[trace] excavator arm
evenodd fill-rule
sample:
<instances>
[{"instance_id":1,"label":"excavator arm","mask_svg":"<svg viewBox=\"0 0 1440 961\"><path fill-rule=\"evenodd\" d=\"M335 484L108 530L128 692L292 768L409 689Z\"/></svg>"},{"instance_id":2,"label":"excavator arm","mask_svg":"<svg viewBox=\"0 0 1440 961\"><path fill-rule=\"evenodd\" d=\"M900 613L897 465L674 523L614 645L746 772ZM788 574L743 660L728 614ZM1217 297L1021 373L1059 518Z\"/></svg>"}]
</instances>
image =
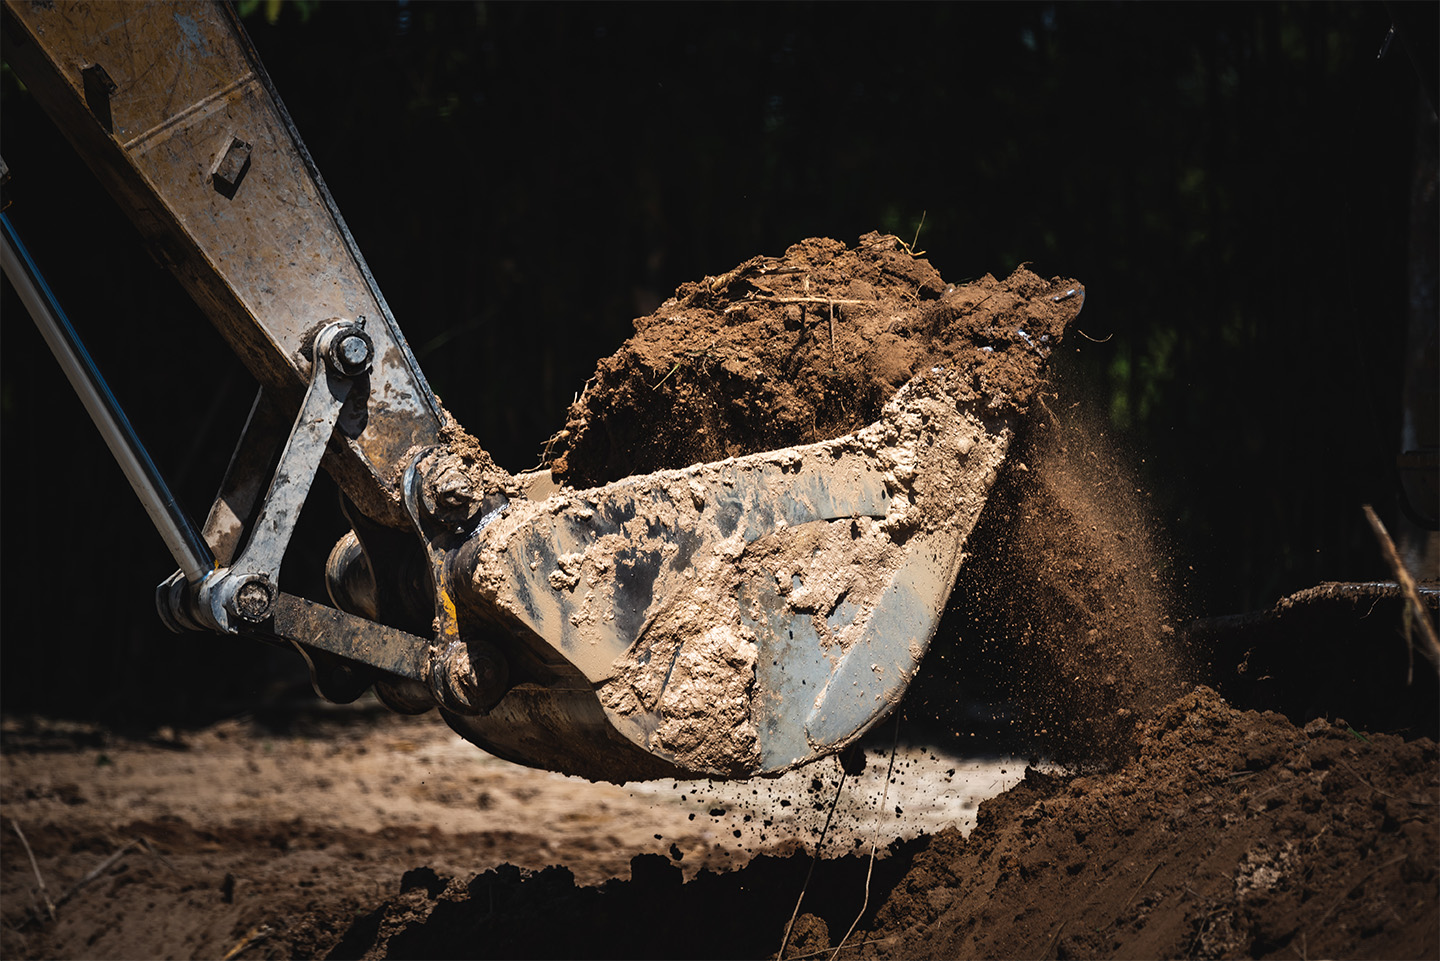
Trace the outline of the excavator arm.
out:
<instances>
[{"instance_id":1,"label":"excavator arm","mask_svg":"<svg viewBox=\"0 0 1440 961\"><path fill-rule=\"evenodd\" d=\"M500 469L438 403L233 11L224 3L3 2L4 57L262 386L205 525L196 531L165 488L8 222L3 263L181 566L157 591L161 616L171 627L241 634L293 645L309 662L317 691L334 700L352 699L370 687L393 709L415 713L437 707L464 738L513 761L613 781L683 775L739 777L774 774L841 750L896 707L932 638L975 522L1015 432L1011 414L980 409L938 368L905 384L870 427L831 441L636 477L586 491L557 487L546 472L512 475ZM333 607L279 591L278 574L296 517L321 466L340 484L352 530L333 549L326 572Z\"/></svg>"},{"instance_id":2,"label":"excavator arm","mask_svg":"<svg viewBox=\"0 0 1440 961\"><path fill-rule=\"evenodd\" d=\"M363 319L375 353L369 381L381 389L367 403L367 422L357 436L337 439L328 468L366 513L393 524L404 521L398 501L386 493L411 448L437 444L448 420L417 365L351 236L232 10L225 4L87 2L38 4L17 0L4 6L4 56L37 100L134 222L154 256L174 273L260 384L292 404L309 386L313 339L331 318Z\"/></svg>"}]
</instances>

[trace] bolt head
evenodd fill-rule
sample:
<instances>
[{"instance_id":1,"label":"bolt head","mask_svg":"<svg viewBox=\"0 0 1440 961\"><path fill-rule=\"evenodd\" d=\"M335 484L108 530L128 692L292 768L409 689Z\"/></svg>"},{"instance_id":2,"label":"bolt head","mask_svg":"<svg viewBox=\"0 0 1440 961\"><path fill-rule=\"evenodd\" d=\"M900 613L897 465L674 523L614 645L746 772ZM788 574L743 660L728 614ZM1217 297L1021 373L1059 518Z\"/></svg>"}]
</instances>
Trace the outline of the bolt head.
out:
<instances>
[{"instance_id":1,"label":"bolt head","mask_svg":"<svg viewBox=\"0 0 1440 961\"><path fill-rule=\"evenodd\" d=\"M259 578L253 578L240 586L233 595L228 606L232 614L247 621L256 622L262 621L269 615L273 600L268 584Z\"/></svg>"},{"instance_id":2,"label":"bolt head","mask_svg":"<svg viewBox=\"0 0 1440 961\"><path fill-rule=\"evenodd\" d=\"M331 343L328 349L329 362L334 370L347 377L359 376L369 369L373 360L373 343L365 333L356 327L339 334Z\"/></svg>"},{"instance_id":3,"label":"bolt head","mask_svg":"<svg viewBox=\"0 0 1440 961\"><path fill-rule=\"evenodd\" d=\"M354 335L350 335L342 339L339 349L342 357L347 364L363 366L369 359L369 346L363 338Z\"/></svg>"},{"instance_id":4,"label":"bolt head","mask_svg":"<svg viewBox=\"0 0 1440 961\"><path fill-rule=\"evenodd\" d=\"M436 482L435 491L437 502L446 506L460 508L468 506L474 499L473 488L468 477L458 470L450 469Z\"/></svg>"},{"instance_id":5,"label":"bolt head","mask_svg":"<svg viewBox=\"0 0 1440 961\"><path fill-rule=\"evenodd\" d=\"M436 520L448 524L460 524L469 518L477 501L476 492L468 476L457 467L448 467L432 480L426 483L423 490L422 504L427 513Z\"/></svg>"}]
</instances>

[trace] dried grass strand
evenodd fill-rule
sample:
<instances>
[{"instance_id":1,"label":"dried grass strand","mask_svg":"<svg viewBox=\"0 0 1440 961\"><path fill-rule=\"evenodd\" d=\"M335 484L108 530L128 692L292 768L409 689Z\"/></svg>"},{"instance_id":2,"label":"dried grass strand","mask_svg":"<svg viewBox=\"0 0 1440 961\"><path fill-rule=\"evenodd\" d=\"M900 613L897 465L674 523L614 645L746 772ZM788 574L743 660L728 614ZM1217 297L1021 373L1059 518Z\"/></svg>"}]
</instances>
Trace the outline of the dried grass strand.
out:
<instances>
[{"instance_id":1,"label":"dried grass strand","mask_svg":"<svg viewBox=\"0 0 1440 961\"><path fill-rule=\"evenodd\" d=\"M1364 504L1362 508L1400 587L1413 611L1412 622L1418 622L1424 643L1421 649L1438 673L1440 673L1440 638L1420 597L1413 577L1408 570L1387 530L1370 504ZM1413 650L1414 644L1413 636L1407 624L1406 638Z\"/></svg>"},{"instance_id":2,"label":"dried grass strand","mask_svg":"<svg viewBox=\"0 0 1440 961\"><path fill-rule=\"evenodd\" d=\"M824 843L830 827L846 777L846 773L842 767L840 778L825 822L815 848L811 863L791 917L788 923L776 959L783 959L785 950L788 945L804 897L817 863L821 855Z\"/></svg>"},{"instance_id":3,"label":"dried grass strand","mask_svg":"<svg viewBox=\"0 0 1440 961\"><path fill-rule=\"evenodd\" d=\"M38 885L39 893L43 901L50 920L54 920L56 916L56 907L49 895L48 889L32 850L18 822L12 818L11 824L14 832L22 843L28 858Z\"/></svg>"}]
</instances>

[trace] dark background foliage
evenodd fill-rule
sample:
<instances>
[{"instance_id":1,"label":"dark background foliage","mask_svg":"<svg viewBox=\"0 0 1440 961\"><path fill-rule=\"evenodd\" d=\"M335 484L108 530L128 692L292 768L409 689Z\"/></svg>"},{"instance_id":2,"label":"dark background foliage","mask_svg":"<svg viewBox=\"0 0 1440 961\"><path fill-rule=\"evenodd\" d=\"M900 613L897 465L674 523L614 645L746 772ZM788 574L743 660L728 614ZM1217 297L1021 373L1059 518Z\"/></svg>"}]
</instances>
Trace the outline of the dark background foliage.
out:
<instances>
[{"instance_id":1,"label":"dark background foliage","mask_svg":"<svg viewBox=\"0 0 1440 961\"><path fill-rule=\"evenodd\" d=\"M1081 403L1127 452L1168 539L1192 614L1252 610L1318 581L1388 577L1358 506L1371 501L1394 523L1411 259L1433 266L1434 237L1412 229L1417 166L1435 150L1434 118L1400 43L1376 59L1393 17L1422 22L1404 34L1434 67L1434 8L1351 4L592 5L249 2L240 4L253 39L437 393L506 468L528 469L597 361L678 285L818 234L849 241L874 228L913 237L951 282L1029 264L1041 274L1079 277L1089 289L1081 330L1056 357L1065 403ZM293 679L294 664L232 639L166 634L151 610L152 588L173 566L7 285L0 334L3 705L135 720L208 716L274 696L268 678ZM11 213L161 464L196 516L204 516L254 389L174 282L145 256L134 234L7 70L0 147L14 175ZM319 488L285 567L290 588L315 593L326 550L342 530L332 495Z\"/></svg>"}]
</instances>

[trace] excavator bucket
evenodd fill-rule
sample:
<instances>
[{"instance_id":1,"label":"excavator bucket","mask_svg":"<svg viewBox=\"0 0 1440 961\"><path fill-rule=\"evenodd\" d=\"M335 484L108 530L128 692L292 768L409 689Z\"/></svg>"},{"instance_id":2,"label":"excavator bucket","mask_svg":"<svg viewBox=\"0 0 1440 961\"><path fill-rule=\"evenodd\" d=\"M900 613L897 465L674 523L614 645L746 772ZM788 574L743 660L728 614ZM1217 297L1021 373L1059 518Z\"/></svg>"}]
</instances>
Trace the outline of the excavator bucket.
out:
<instances>
[{"instance_id":1,"label":"excavator bucket","mask_svg":"<svg viewBox=\"0 0 1440 961\"><path fill-rule=\"evenodd\" d=\"M461 547L455 558L457 600L564 674L551 685L517 685L487 717L448 718L458 732L495 753L597 778L622 779L639 757L658 760L680 772L732 778L777 773L842 749L896 706L927 649L961 564L964 547L1014 436L1015 423L956 400L963 372L939 370L912 379L893 397L876 423L836 440L630 478L588 491L561 490L542 502L520 503Z\"/></svg>"},{"instance_id":2,"label":"excavator bucket","mask_svg":"<svg viewBox=\"0 0 1440 961\"><path fill-rule=\"evenodd\" d=\"M219 3L4 2L5 57L259 381L263 390L202 533L171 511L176 542L196 542L159 596L170 625L245 634L296 645L326 697L353 697L373 683L385 703L412 712L438 705L453 728L478 746L520 763L611 781L686 775L740 778L778 773L843 749L897 706L933 638L973 528L1014 438L1024 405L986 381L985 366L1003 355L1033 382L1050 348L1017 329L985 331L988 342L924 367L884 403L877 420L841 437L634 476L586 489L558 486L546 475L501 472L436 400L232 10ZM277 591L278 565L317 465L327 468L346 495L353 532L338 544L326 572L335 608ZM1053 342L1084 301L1079 287L1036 279L1019 299L1054 304ZM932 297L957 318L978 307L951 290Z\"/></svg>"},{"instance_id":3,"label":"excavator bucket","mask_svg":"<svg viewBox=\"0 0 1440 961\"><path fill-rule=\"evenodd\" d=\"M1023 267L1007 278L951 285L898 239L870 233L853 246L816 238L681 289L652 315L635 322L635 335L600 365L571 411L551 462L564 478L590 490L544 490L473 534L453 556L454 594L472 628L511 648L511 665L548 657L555 675L516 686L489 716L451 717L456 730L490 750L601 778L658 760L677 771L727 777L774 774L844 748L895 708L925 656L965 555L965 547L1028 408L1035 406L1049 354L1084 305L1084 290L1073 281L1043 280ZM859 398L878 393L873 412Z\"/></svg>"}]
</instances>

